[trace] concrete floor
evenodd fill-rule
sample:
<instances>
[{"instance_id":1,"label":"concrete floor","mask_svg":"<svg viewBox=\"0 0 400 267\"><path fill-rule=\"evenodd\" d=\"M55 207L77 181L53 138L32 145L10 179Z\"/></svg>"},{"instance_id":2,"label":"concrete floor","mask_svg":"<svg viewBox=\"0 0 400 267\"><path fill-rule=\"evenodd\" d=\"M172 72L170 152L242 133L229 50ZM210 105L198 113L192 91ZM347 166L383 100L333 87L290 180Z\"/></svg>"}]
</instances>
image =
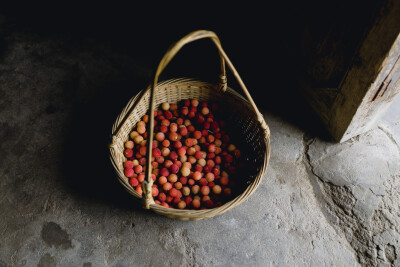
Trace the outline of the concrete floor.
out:
<instances>
[{"instance_id":1,"label":"concrete floor","mask_svg":"<svg viewBox=\"0 0 400 267\"><path fill-rule=\"evenodd\" d=\"M130 97L145 86L148 80L148 70L127 60L123 52L113 52L103 46L89 41L78 44L55 38L39 38L33 35L15 33L5 38L5 46L0 65L0 191L0 266L246 266L400 266L400 97L392 106L376 129L341 144L328 141L275 115L263 112L271 130L272 154L269 169L260 187L245 203L218 217L196 222L185 222L168 219L142 209L118 183L108 159L107 143L113 121ZM137 73L134 77L127 80L131 73Z\"/></svg>"}]
</instances>

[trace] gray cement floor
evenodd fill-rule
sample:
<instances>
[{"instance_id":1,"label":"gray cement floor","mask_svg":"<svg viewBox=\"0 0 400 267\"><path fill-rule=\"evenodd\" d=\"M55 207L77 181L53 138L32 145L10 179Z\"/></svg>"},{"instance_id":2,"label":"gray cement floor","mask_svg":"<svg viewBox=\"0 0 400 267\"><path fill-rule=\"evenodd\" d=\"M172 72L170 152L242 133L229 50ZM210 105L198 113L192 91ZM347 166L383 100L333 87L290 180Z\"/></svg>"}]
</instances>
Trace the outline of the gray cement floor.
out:
<instances>
[{"instance_id":1,"label":"gray cement floor","mask_svg":"<svg viewBox=\"0 0 400 267\"><path fill-rule=\"evenodd\" d=\"M168 219L142 209L118 183L109 162L106 145L113 120L131 96L144 87L148 81L147 70L126 59L123 52L114 53L105 47L88 41L80 45L55 38L47 39L25 34L12 34L5 38L6 48L1 56L0 71L0 215L0 266L258 266L400 266L400 116L400 97L381 121L378 128L341 144L327 141L298 125L264 111L265 118L271 129L272 154L269 169L259 188L245 203L218 217L196 222L185 222ZM123 79L137 73L127 81Z\"/></svg>"}]
</instances>

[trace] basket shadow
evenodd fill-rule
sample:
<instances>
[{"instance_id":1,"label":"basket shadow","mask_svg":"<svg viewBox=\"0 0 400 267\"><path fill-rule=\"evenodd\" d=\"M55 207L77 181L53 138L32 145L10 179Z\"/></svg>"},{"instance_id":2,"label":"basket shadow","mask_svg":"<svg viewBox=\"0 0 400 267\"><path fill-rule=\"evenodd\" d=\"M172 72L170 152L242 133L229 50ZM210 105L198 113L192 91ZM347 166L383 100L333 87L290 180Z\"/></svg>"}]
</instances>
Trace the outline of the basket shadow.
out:
<instances>
[{"instance_id":1,"label":"basket shadow","mask_svg":"<svg viewBox=\"0 0 400 267\"><path fill-rule=\"evenodd\" d=\"M83 199L87 203L96 203L101 202L110 204L116 207L128 210L141 210L141 203L128 193L124 189L119 183L116 175L109 158L108 144L110 143L111 128L114 121L119 113L131 97L135 95L140 89L144 88L146 80L142 79L131 79L105 85L92 91L96 93L91 96L90 100L83 103L76 103L74 106L73 116L65 146L65 150L62 167L63 171L66 176L66 187L79 200Z\"/></svg>"}]
</instances>

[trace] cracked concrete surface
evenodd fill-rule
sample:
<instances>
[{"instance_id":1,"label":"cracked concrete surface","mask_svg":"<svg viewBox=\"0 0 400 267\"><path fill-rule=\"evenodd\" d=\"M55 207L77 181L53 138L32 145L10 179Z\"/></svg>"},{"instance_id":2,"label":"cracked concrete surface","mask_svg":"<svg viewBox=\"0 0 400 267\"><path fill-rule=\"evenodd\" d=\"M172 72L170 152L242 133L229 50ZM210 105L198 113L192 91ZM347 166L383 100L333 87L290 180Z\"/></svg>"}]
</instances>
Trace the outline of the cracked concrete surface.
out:
<instances>
[{"instance_id":1,"label":"cracked concrete surface","mask_svg":"<svg viewBox=\"0 0 400 267\"><path fill-rule=\"evenodd\" d=\"M197 222L184 222L168 219L143 210L118 184L108 159L106 147L109 132L114 119L127 100L147 83L147 70L123 53L89 41L77 44L62 38L39 38L26 34L10 34L3 40L6 44L0 64L0 123L1 127L0 194L0 266L285 266L400 266L400 198L399 111L400 99L395 103L378 128L341 144L324 141L274 115L264 113L271 130L272 156L267 174L259 188L246 202L221 216ZM139 88L132 90L132 83Z\"/></svg>"},{"instance_id":2,"label":"cracked concrete surface","mask_svg":"<svg viewBox=\"0 0 400 267\"><path fill-rule=\"evenodd\" d=\"M322 210L335 228L344 235L356 253L357 259L360 264L366 266L400 266L400 260L398 256L400 252L400 234L399 230L400 216L399 202L400 198L400 148L397 142L399 132L392 128L397 126L393 119L398 120L400 98L398 98L382 121L378 128L341 144L332 144L316 139L308 140L306 152L317 197L320 201Z\"/></svg>"}]
</instances>

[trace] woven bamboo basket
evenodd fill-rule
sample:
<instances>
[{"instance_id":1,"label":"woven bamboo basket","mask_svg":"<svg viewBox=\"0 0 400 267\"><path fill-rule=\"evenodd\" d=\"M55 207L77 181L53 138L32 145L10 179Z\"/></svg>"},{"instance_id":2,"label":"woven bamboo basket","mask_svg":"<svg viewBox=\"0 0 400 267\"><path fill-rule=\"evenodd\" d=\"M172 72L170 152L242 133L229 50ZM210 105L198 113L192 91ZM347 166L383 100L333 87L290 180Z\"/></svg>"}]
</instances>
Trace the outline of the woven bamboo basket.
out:
<instances>
[{"instance_id":1,"label":"woven bamboo basket","mask_svg":"<svg viewBox=\"0 0 400 267\"><path fill-rule=\"evenodd\" d=\"M143 208L150 209L159 214L172 218L183 220L197 220L209 218L223 213L245 201L257 188L266 172L270 156L270 133L269 128L255 104L242 80L221 46L219 39L215 33L210 31L201 30L190 33L172 46L166 53L159 64L154 76L153 83L139 93L130 100L116 120L112 128L112 141L109 147L110 151L110 158L118 176L120 182L128 192L138 199L142 200ZM247 148L247 152L241 157L250 162L246 177L240 177L244 182L246 188L232 200L217 208L197 210L166 208L155 203L151 194L151 188L153 184L151 177L151 161L147 160L146 165L145 181L142 185L143 195L139 195L130 184L124 173L123 163L127 160L124 155L124 144L129 138L129 134L143 115L153 113L163 102L176 103L185 99L197 99L201 101L219 101L228 112L225 119L235 126ZM159 76L178 51L186 44L204 38L210 38L216 46L219 52L220 58L221 72L219 84L213 84L193 79L184 78L167 80L163 82L158 82ZM235 91L227 86L225 66L226 64L234 75L242 89L247 100ZM154 116L149 116L149 123L147 147L147 159L151 158L152 154L151 146L154 133Z\"/></svg>"}]
</instances>

